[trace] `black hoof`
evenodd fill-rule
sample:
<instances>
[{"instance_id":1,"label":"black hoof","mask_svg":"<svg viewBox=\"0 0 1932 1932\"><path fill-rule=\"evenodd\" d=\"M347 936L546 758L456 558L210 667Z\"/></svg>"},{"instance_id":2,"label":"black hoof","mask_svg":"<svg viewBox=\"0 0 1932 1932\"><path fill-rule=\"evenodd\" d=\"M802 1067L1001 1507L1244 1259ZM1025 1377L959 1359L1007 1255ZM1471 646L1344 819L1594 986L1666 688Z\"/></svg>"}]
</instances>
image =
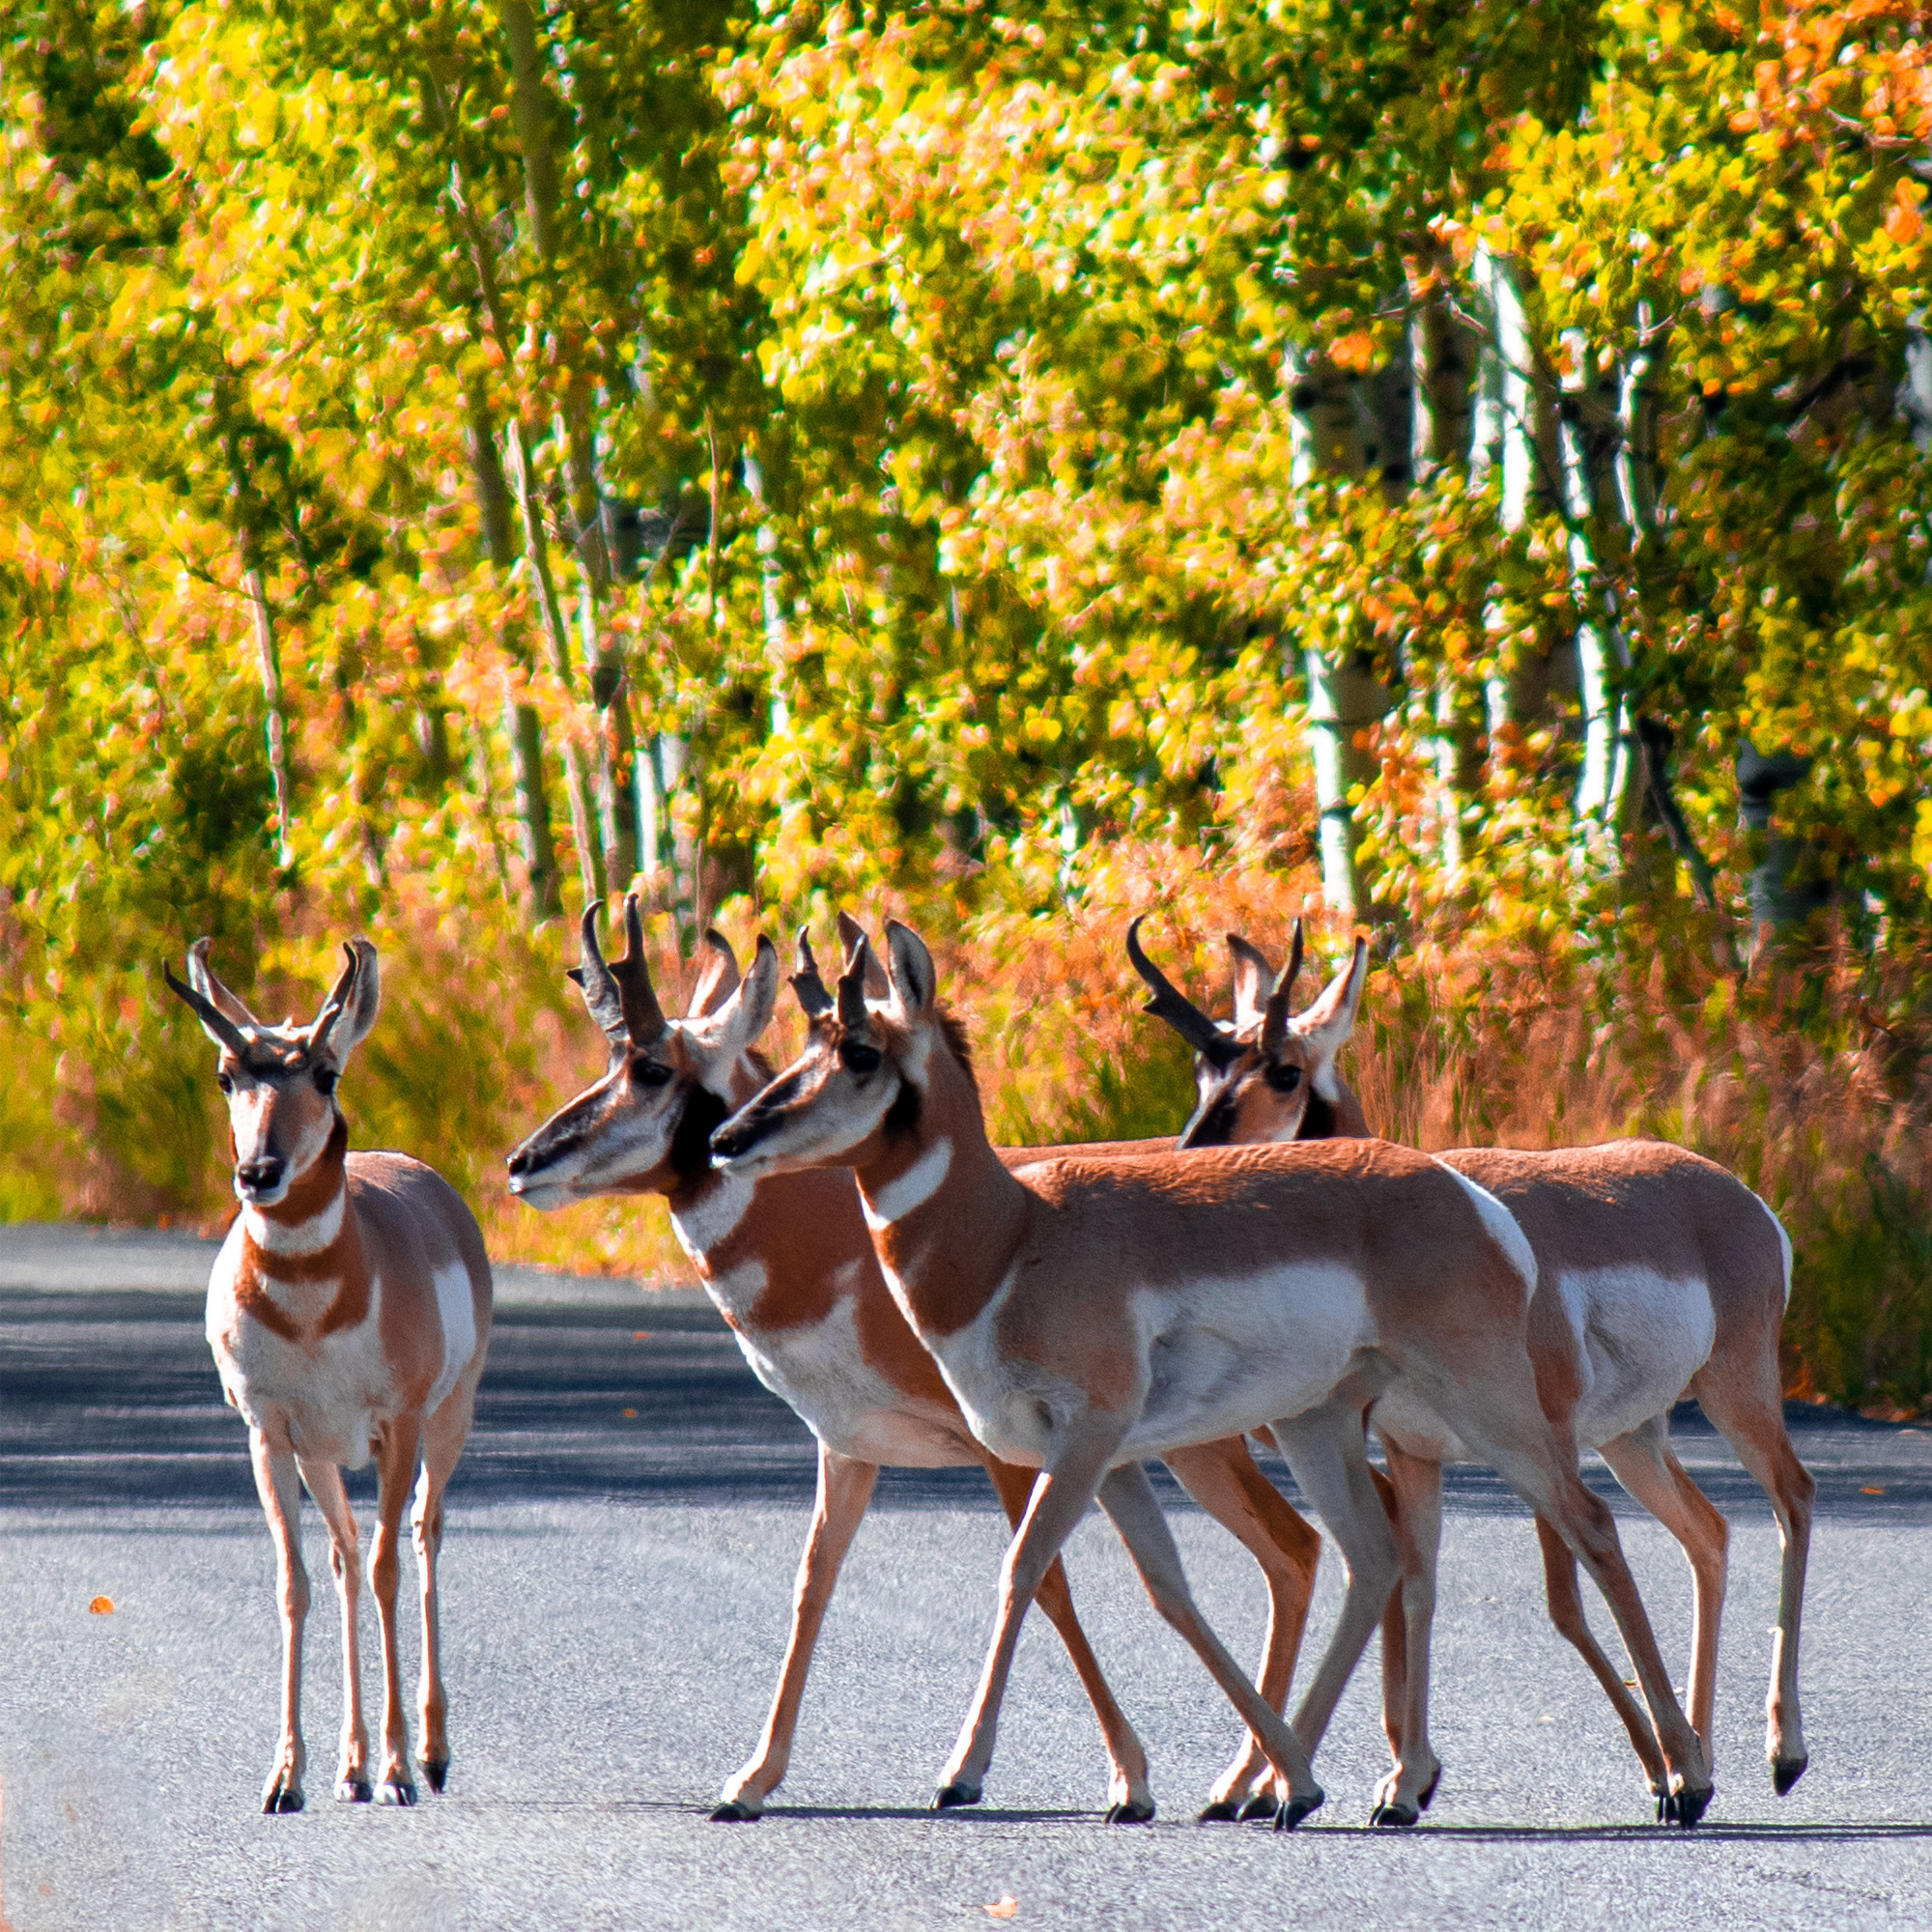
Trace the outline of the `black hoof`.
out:
<instances>
[{"instance_id":1,"label":"black hoof","mask_svg":"<svg viewBox=\"0 0 1932 1932\"><path fill-rule=\"evenodd\" d=\"M425 1760L422 1765L424 1775L433 1792L439 1795L444 1793L450 1762L446 1759L440 1761Z\"/></svg>"},{"instance_id":2,"label":"black hoof","mask_svg":"<svg viewBox=\"0 0 1932 1932\"><path fill-rule=\"evenodd\" d=\"M1255 1793L1245 1800L1234 1815L1243 1822L1261 1819L1274 1820L1281 1806L1272 1796L1265 1793Z\"/></svg>"},{"instance_id":3,"label":"black hoof","mask_svg":"<svg viewBox=\"0 0 1932 1932\"><path fill-rule=\"evenodd\" d=\"M1318 1789L1312 1797L1286 1801L1279 1807L1275 1814L1273 1829L1278 1832L1292 1831L1324 1803L1325 1794Z\"/></svg>"},{"instance_id":4,"label":"black hoof","mask_svg":"<svg viewBox=\"0 0 1932 1932\"><path fill-rule=\"evenodd\" d=\"M275 1815L298 1813L304 1808L304 1798L299 1789L277 1785L265 1795L263 1809L264 1815Z\"/></svg>"},{"instance_id":5,"label":"black hoof","mask_svg":"<svg viewBox=\"0 0 1932 1932\"><path fill-rule=\"evenodd\" d=\"M1369 1822L1372 1828L1383 1830L1409 1829L1417 1824L1420 1812L1418 1807L1403 1804L1378 1804L1372 1809Z\"/></svg>"},{"instance_id":6,"label":"black hoof","mask_svg":"<svg viewBox=\"0 0 1932 1932\"><path fill-rule=\"evenodd\" d=\"M955 1782L942 1787L934 1794L929 1808L936 1811L980 1804L981 1795L979 1789Z\"/></svg>"},{"instance_id":7,"label":"black hoof","mask_svg":"<svg viewBox=\"0 0 1932 1932\"><path fill-rule=\"evenodd\" d=\"M1441 1776L1441 1771L1439 1767L1418 1798L1419 1808L1424 1811L1429 1808L1439 1786Z\"/></svg>"},{"instance_id":8,"label":"black hoof","mask_svg":"<svg viewBox=\"0 0 1932 1932\"><path fill-rule=\"evenodd\" d=\"M417 1794L413 1783L400 1780L385 1780L379 1788L376 1802L384 1805L403 1807L414 1806Z\"/></svg>"},{"instance_id":9,"label":"black hoof","mask_svg":"<svg viewBox=\"0 0 1932 1932\"><path fill-rule=\"evenodd\" d=\"M1714 1796L1714 1787L1706 1787L1701 1790L1685 1789L1674 1796L1673 1820L1680 1828L1688 1830L1697 1825L1704 1815Z\"/></svg>"},{"instance_id":10,"label":"black hoof","mask_svg":"<svg viewBox=\"0 0 1932 1932\"><path fill-rule=\"evenodd\" d=\"M729 1800L722 1803L709 1814L710 1822L732 1823L758 1822L761 1814L739 1800Z\"/></svg>"},{"instance_id":11,"label":"black hoof","mask_svg":"<svg viewBox=\"0 0 1932 1932\"><path fill-rule=\"evenodd\" d=\"M1200 1811L1197 1817L1197 1824L1233 1821L1241 1815L1234 1799L1225 1799L1211 1802Z\"/></svg>"},{"instance_id":12,"label":"black hoof","mask_svg":"<svg viewBox=\"0 0 1932 1932\"><path fill-rule=\"evenodd\" d=\"M1654 1794L1656 1810L1656 1821L1661 1824L1676 1822L1677 1812L1677 1801L1674 1795L1666 1791Z\"/></svg>"},{"instance_id":13,"label":"black hoof","mask_svg":"<svg viewBox=\"0 0 1932 1932\"><path fill-rule=\"evenodd\" d=\"M366 1778L346 1778L337 1781L334 1794L337 1802L368 1804L372 1799L372 1786Z\"/></svg>"},{"instance_id":14,"label":"black hoof","mask_svg":"<svg viewBox=\"0 0 1932 1932\"><path fill-rule=\"evenodd\" d=\"M1772 1760L1772 1771L1775 1792L1779 1797L1785 1797L1804 1775L1808 1765L1808 1756Z\"/></svg>"},{"instance_id":15,"label":"black hoof","mask_svg":"<svg viewBox=\"0 0 1932 1932\"><path fill-rule=\"evenodd\" d=\"M1155 1814L1155 1806L1151 1801L1144 1804L1130 1801L1110 1805L1104 1815L1104 1822L1111 1825L1131 1825L1151 1822Z\"/></svg>"}]
</instances>

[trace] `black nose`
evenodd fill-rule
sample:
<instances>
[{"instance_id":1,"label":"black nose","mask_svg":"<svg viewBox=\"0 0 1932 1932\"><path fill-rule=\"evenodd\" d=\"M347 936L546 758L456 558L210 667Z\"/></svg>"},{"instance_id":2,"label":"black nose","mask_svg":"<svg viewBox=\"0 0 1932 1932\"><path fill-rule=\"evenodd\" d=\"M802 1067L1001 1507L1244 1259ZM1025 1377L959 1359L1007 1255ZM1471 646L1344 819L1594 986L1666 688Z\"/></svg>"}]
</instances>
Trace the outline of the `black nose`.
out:
<instances>
[{"instance_id":1,"label":"black nose","mask_svg":"<svg viewBox=\"0 0 1932 1932\"><path fill-rule=\"evenodd\" d=\"M236 1170L238 1177L248 1190L259 1192L270 1191L277 1185L283 1175L285 1164L279 1157L268 1157L240 1163Z\"/></svg>"},{"instance_id":2,"label":"black nose","mask_svg":"<svg viewBox=\"0 0 1932 1932\"><path fill-rule=\"evenodd\" d=\"M505 1157L507 1171L512 1177L526 1173L533 1165L533 1153L527 1145L521 1145Z\"/></svg>"}]
</instances>

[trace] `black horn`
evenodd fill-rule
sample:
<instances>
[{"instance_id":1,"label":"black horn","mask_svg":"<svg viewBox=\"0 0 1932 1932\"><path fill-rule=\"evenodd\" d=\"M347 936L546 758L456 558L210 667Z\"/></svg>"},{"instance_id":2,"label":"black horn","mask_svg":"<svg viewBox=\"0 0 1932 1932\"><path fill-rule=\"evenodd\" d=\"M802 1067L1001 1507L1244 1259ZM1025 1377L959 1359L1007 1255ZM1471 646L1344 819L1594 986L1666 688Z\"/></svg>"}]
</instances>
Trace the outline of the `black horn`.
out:
<instances>
[{"instance_id":1,"label":"black horn","mask_svg":"<svg viewBox=\"0 0 1932 1932\"><path fill-rule=\"evenodd\" d=\"M869 1029L870 1016L867 1004L867 982L873 960L868 939L862 931L847 953L838 989L838 1013L840 1024L847 1032L864 1037Z\"/></svg>"},{"instance_id":2,"label":"black horn","mask_svg":"<svg viewBox=\"0 0 1932 1932\"><path fill-rule=\"evenodd\" d=\"M1294 925L1290 958L1274 984L1265 1006L1258 1044L1264 1055L1272 1055L1280 1050L1287 1037L1290 1003L1293 985L1302 962L1304 942L1303 922L1298 917Z\"/></svg>"},{"instance_id":3,"label":"black horn","mask_svg":"<svg viewBox=\"0 0 1932 1932\"><path fill-rule=\"evenodd\" d=\"M644 952L641 913L637 894L628 894L623 901L627 951L624 957L610 964L609 972L617 984L624 1020L632 1044L640 1047L661 1037L668 1026L654 990Z\"/></svg>"},{"instance_id":4,"label":"black horn","mask_svg":"<svg viewBox=\"0 0 1932 1932\"><path fill-rule=\"evenodd\" d=\"M1143 1010L1165 1021L1182 1039L1217 1067L1228 1065L1241 1051L1207 1015L1184 997L1150 960L1139 943L1139 929L1146 916L1141 915L1130 923L1126 936L1126 950L1131 965L1154 994Z\"/></svg>"},{"instance_id":5,"label":"black horn","mask_svg":"<svg viewBox=\"0 0 1932 1932\"><path fill-rule=\"evenodd\" d=\"M248 1051L248 1042L240 1028L195 988L176 977L164 960L163 972L166 984L196 1015L206 1029L239 1058L245 1059Z\"/></svg>"},{"instance_id":6,"label":"black horn","mask_svg":"<svg viewBox=\"0 0 1932 1932\"><path fill-rule=\"evenodd\" d=\"M307 1051L312 1056L320 1055L326 1048L330 1035L345 1009L359 971L360 959L355 948L345 941L343 948L347 963L308 1031Z\"/></svg>"},{"instance_id":7,"label":"black horn","mask_svg":"<svg viewBox=\"0 0 1932 1932\"><path fill-rule=\"evenodd\" d=\"M597 938L596 925L602 904L593 900L585 905L581 919L582 957L580 965L566 969L566 975L581 987L590 1017L614 1043L623 1044L629 1034L619 989L602 954Z\"/></svg>"},{"instance_id":8,"label":"black horn","mask_svg":"<svg viewBox=\"0 0 1932 1932\"><path fill-rule=\"evenodd\" d=\"M809 939L809 928L801 925L796 936L798 967L789 980L802 1009L811 1021L834 1011L835 1002L825 986Z\"/></svg>"}]
</instances>

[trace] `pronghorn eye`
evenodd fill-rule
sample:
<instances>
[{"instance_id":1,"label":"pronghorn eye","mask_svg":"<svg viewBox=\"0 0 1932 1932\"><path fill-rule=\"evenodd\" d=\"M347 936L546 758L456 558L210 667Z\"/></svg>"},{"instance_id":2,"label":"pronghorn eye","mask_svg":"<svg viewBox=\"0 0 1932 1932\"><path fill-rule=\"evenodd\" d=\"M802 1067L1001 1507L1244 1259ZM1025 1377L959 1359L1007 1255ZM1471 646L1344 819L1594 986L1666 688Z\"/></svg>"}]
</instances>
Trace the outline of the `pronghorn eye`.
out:
<instances>
[{"instance_id":1,"label":"pronghorn eye","mask_svg":"<svg viewBox=\"0 0 1932 1932\"><path fill-rule=\"evenodd\" d=\"M324 1097L329 1097L335 1090L339 1076L335 1070L325 1066L317 1066L312 1071L313 1082L320 1094Z\"/></svg>"},{"instance_id":2,"label":"pronghorn eye","mask_svg":"<svg viewBox=\"0 0 1932 1932\"><path fill-rule=\"evenodd\" d=\"M1264 1076L1271 1089L1284 1094L1293 1093L1297 1090L1301 1082L1302 1070L1298 1065L1272 1065L1267 1068Z\"/></svg>"},{"instance_id":3,"label":"pronghorn eye","mask_svg":"<svg viewBox=\"0 0 1932 1932\"><path fill-rule=\"evenodd\" d=\"M631 1071L634 1082L646 1087L657 1088L668 1083L673 1077L671 1069L665 1065L641 1058L633 1062Z\"/></svg>"},{"instance_id":4,"label":"pronghorn eye","mask_svg":"<svg viewBox=\"0 0 1932 1932\"><path fill-rule=\"evenodd\" d=\"M217 1073L217 1085L220 1092L225 1095L232 1094L235 1084L232 1077L225 1071Z\"/></svg>"},{"instance_id":5,"label":"pronghorn eye","mask_svg":"<svg viewBox=\"0 0 1932 1932\"><path fill-rule=\"evenodd\" d=\"M847 1040L841 1043L838 1050L840 1059L848 1069L862 1077L876 1070L882 1063L883 1056L879 1050L864 1042Z\"/></svg>"}]
</instances>

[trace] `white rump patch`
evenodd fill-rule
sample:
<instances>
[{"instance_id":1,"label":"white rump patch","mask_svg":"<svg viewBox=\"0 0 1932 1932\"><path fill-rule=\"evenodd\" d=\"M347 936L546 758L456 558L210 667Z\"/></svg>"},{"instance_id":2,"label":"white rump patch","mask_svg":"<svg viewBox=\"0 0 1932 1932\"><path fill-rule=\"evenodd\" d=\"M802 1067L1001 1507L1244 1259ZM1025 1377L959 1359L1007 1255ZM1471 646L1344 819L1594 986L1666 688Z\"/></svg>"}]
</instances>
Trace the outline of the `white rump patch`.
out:
<instances>
[{"instance_id":1,"label":"white rump patch","mask_svg":"<svg viewBox=\"0 0 1932 1932\"><path fill-rule=\"evenodd\" d=\"M1538 1264L1534 1252L1517 1221L1500 1200L1445 1162L1438 1160L1436 1164L1455 1179L1468 1193L1486 1230L1521 1276L1526 1290L1533 1293L1538 1280Z\"/></svg>"},{"instance_id":2,"label":"white rump patch","mask_svg":"<svg viewBox=\"0 0 1932 1932\"><path fill-rule=\"evenodd\" d=\"M928 1201L943 1183L951 1167L952 1148L950 1138L943 1137L935 1141L906 1171L869 1195L861 1187L861 1197L867 1225L875 1233L901 1219Z\"/></svg>"},{"instance_id":3,"label":"white rump patch","mask_svg":"<svg viewBox=\"0 0 1932 1932\"><path fill-rule=\"evenodd\" d=\"M1756 1196L1753 1191L1752 1197L1763 1209L1776 1233L1780 1244L1784 1299L1784 1304L1788 1308L1792 1286L1794 1254L1792 1242L1779 1217L1761 1197Z\"/></svg>"},{"instance_id":4,"label":"white rump patch","mask_svg":"<svg viewBox=\"0 0 1932 1932\"><path fill-rule=\"evenodd\" d=\"M442 1332L443 1363L426 1403L424 1414L434 1414L453 1389L474 1352L477 1340L472 1285L468 1266L460 1261L435 1269L432 1276Z\"/></svg>"},{"instance_id":5,"label":"white rump patch","mask_svg":"<svg viewBox=\"0 0 1932 1932\"><path fill-rule=\"evenodd\" d=\"M1708 1357L1715 1342L1716 1317L1708 1285L1699 1275L1676 1280L1645 1265L1632 1264L1562 1271L1557 1282L1563 1306L1582 1339L1587 1379L1577 1412L1578 1441L1594 1449L1668 1409Z\"/></svg>"},{"instance_id":6,"label":"white rump patch","mask_svg":"<svg viewBox=\"0 0 1932 1932\"><path fill-rule=\"evenodd\" d=\"M693 1259L697 1261L724 1242L735 1229L753 1201L754 1180L729 1171L713 1169L714 1184L690 1208L672 1214L672 1226L682 1246Z\"/></svg>"}]
</instances>

